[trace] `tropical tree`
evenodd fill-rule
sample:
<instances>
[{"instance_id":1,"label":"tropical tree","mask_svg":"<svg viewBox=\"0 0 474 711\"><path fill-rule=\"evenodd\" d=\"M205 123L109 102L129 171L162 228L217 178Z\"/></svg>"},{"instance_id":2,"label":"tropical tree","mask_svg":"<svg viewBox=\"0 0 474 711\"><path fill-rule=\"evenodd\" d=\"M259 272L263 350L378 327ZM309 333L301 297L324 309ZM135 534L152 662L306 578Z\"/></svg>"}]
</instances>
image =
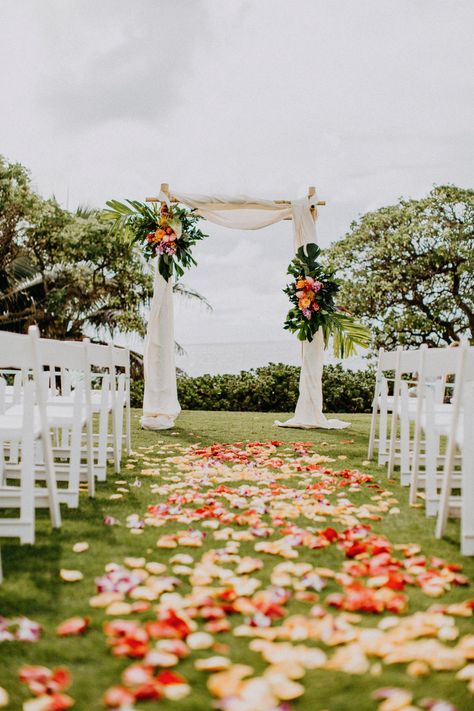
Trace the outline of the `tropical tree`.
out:
<instances>
[{"instance_id":1,"label":"tropical tree","mask_svg":"<svg viewBox=\"0 0 474 711\"><path fill-rule=\"evenodd\" d=\"M326 253L327 260L343 279L340 300L350 311L371 325L374 344L391 348L396 345L415 346L423 342L433 346L448 344L465 336L474 338L474 191L449 185L436 187L422 200L400 200L397 204L368 213L353 223L346 237L332 245Z\"/></svg>"},{"instance_id":2,"label":"tropical tree","mask_svg":"<svg viewBox=\"0 0 474 711\"><path fill-rule=\"evenodd\" d=\"M0 328L24 332L30 324L37 323L43 335L57 339L80 338L86 333L135 333L143 337L146 327L146 312L153 288L153 272L125 233L110 233L109 223L100 211L80 208L74 213L64 210L55 199L44 200L32 190L28 172L20 164L9 164L0 158ZM209 308L207 302L198 294L179 283L176 288L181 297L200 299Z\"/></svg>"}]
</instances>

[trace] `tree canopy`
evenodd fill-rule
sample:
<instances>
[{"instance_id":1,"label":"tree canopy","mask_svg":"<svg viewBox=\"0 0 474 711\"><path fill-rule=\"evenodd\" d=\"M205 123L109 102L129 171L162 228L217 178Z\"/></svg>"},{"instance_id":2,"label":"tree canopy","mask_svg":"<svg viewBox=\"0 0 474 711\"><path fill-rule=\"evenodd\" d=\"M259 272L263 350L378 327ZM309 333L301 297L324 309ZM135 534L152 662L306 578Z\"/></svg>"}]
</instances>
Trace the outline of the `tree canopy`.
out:
<instances>
[{"instance_id":1,"label":"tree canopy","mask_svg":"<svg viewBox=\"0 0 474 711\"><path fill-rule=\"evenodd\" d=\"M58 338L81 338L88 328L107 330L111 335L118 331L144 334L145 328L143 309L152 292L152 277L149 270L145 269L141 255L124 235L110 235L109 226L100 211L79 209L75 214L62 208L54 198L45 200L33 191L28 173L23 166L0 160L0 329L23 331L32 323L38 324L43 335Z\"/></svg>"},{"instance_id":2,"label":"tree canopy","mask_svg":"<svg viewBox=\"0 0 474 711\"><path fill-rule=\"evenodd\" d=\"M375 345L392 348L398 345L415 346L424 342L434 346L446 345L465 336L472 339L474 335L474 190L445 185L435 187L425 198L418 200L401 199L397 204L369 212L353 223L347 236L333 245L325 252L329 262L342 278L339 302L371 326Z\"/></svg>"}]
</instances>

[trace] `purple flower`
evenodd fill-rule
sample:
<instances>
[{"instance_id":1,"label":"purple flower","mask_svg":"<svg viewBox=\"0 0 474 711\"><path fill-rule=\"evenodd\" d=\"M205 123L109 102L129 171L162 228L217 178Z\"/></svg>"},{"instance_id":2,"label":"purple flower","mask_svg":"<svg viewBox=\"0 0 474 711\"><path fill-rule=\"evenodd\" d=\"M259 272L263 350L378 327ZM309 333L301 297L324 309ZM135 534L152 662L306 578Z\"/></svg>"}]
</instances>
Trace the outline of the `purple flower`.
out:
<instances>
[{"instance_id":1,"label":"purple flower","mask_svg":"<svg viewBox=\"0 0 474 711\"><path fill-rule=\"evenodd\" d=\"M305 308L301 310L305 318L309 320L311 319L311 313L312 313L310 309Z\"/></svg>"}]
</instances>

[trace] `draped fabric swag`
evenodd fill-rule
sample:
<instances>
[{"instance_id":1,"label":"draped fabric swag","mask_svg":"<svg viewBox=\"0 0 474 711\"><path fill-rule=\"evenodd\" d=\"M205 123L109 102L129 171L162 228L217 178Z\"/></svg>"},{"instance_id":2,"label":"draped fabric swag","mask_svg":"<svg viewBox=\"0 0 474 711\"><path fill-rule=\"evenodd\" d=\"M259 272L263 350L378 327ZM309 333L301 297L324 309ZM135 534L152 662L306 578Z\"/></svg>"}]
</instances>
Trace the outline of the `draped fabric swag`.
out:
<instances>
[{"instance_id":1,"label":"draped fabric swag","mask_svg":"<svg viewBox=\"0 0 474 711\"><path fill-rule=\"evenodd\" d=\"M144 351L145 392L141 425L146 429L170 429L181 411L177 395L174 342L172 280L166 282L156 269L153 295ZM199 215L213 223L230 228L245 230L257 230L291 217L293 222L294 246L295 252L300 246L317 241L315 223L311 210L316 204L316 197L307 197L284 204L242 196L234 197L181 194L174 192L176 199L181 203L196 210ZM299 395L294 416L286 422L275 421L277 425L286 427L340 429L349 426L349 423L334 419L327 419L323 413L322 387L323 354L324 348L322 332L318 331L312 342L302 342L302 363L299 387ZM169 196L160 192L159 199L165 202L169 200Z\"/></svg>"}]
</instances>

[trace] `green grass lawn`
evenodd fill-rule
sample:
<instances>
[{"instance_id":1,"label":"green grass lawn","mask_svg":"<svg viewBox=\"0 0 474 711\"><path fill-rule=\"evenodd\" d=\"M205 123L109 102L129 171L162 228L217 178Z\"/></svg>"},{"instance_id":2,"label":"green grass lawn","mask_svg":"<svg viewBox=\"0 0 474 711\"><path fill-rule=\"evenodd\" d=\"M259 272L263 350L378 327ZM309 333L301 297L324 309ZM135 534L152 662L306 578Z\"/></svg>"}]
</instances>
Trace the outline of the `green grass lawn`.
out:
<instances>
[{"instance_id":1,"label":"green grass lawn","mask_svg":"<svg viewBox=\"0 0 474 711\"><path fill-rule=\"evenodd\" d=\"M75 698L77 711L93 711L102 708L101 698L107 688L120 682L121 673L128 663L126 659L112 657L102 631L105 611L88 607L88 600L95 593L94 578L103 573L105 564L114 561L120 564L125 556L146 556L147 560L165 562L178 552L190 552L195 556L218 544L209 541L201 551L182 549L167 550L155 548L157 538L170 530L147 527L142 535L132 535L124 524L127 514L142 514L148 505L160 501L159 496L150 492L150 484L160 480L143 476L141 487L133 487L119 500L110 500L117 488L116 480L133 482L145 466L139 459L134 468L124 469L119 477L109 472L108 482L97 485L97 499L91 500L83 493L79 510L63 510L63 528L52 533L46 511L39 512L36 546L22 546L6 541L1 545L5 580L0 589L0 615L7 617L25 615L41 623L44 629L40 642L32 643L0 642L0 685L8 690L11 698L10 709L20 709L29 692L16 678L21 664L67 665L74 680L69 693ZM340 415L353 423L346 431L306 431L278 428L273 425L276 414L266 413L184 412L174 430L165 432L141 432L138 427L139 414L137 410L133 415L134 431L133 450L165 443L173 447L251 440L312 441L316 452L335 458L332 469L355 468L371 474L398 499L399 514L387 516L373 524L374 530L385 535L395 543L420 543L423 553L439 556L453 563L461 563L466 574L474 581L474 560L461 557L459 551L459 525L450 521L444 541L434 540L434 521L426 519L422 510L408 507L407 492L394 481L388 482L383 468L365 464L370 415ZM462 711L474 708L473 702L464 682L456 680L453 672L437 672L416 680L406 674L404 665L383 666L380 675L369 674L357 675L321 670L308 671L303 681L306 694L291 704L295 711L364 711L378 708L370 695L374 689L385 686L402 686L414 691L416 700L425 697L450 699ZM184 675L192 686L192 694L181 701L152 701L137 704L137 709L158 708L188 711L204 711L212 708L212 700L205 686L206 675L194 669L193 662L199 654L194 653L178 665L176 670ZM473 597L473 587L454 587L441 598L434 600L415 588L409 590L409 613L427 608L435 602L451 603ZM220 634L219 641L229 645L232 661L251 664L257 673L264 668L261 657L248 649L249 639ZM74 615L90 615L92 624L84 637L58 638L54 630L60 622ZM301 551L299 559L323 567L340 564L341 554L331 549ZM85 579L76 583L63 583L58 575L61 568L82 570ZM282 560L262 553L265 568L255 575L262 576ZM455 618L462 635L473 630L472 619ZM71 546L78 541L87 541L91 546L86 553L74 553ZM108 514L122 522L120 526L104 526L103 519ZM241 554L256 556L252 543L242 545ZM301 603L289 601L289 613L305 610ZM379 617L364 614L364 624L375 624ZM336 461L339 455L347 456L346 460Z\"/></svg>"}]
</instances>

